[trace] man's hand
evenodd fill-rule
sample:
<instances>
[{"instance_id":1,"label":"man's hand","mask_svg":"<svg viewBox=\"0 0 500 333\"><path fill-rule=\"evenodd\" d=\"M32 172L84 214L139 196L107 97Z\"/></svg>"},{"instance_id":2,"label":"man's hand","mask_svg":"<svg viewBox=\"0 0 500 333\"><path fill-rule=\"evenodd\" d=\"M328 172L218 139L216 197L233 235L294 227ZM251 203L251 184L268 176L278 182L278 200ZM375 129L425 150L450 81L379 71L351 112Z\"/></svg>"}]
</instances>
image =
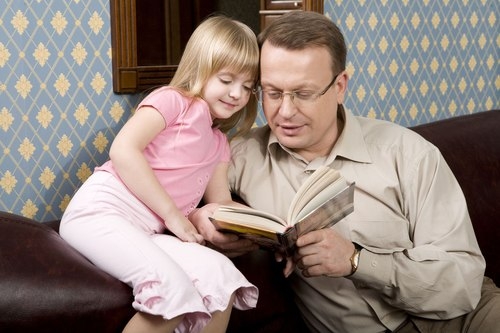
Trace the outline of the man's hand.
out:
<instances>
[{"instance_id":1,"label":"man's hand","mask_svg":"<svg viewBox=\"0 0 500 333\"><path fill-rule=\"evenodd\" d=\"M290 276L294 269L296 265L293 257L285 257L282 253L276 252L275 254L275 258L277 262L281 262L285 259L286 259L286 263L284 269L283 268L283 273L286 278Z\"/></svg>"},{"instance_id":2,"label":"man's hand","mask_svg":"<svg viewBox=\"0 0 500 333\"><path fill-rule=\"evenodd\" d=\"M235 257L249 252L258 249L258 246L250 240L241 238L236 235L228 233L222 233L216 230L213 224L209 219L213 214L218 205L211 203L195 210L189 214L189 218L194 225L207 242L207 247L208 246L224 254L229 257Z\"/></svg>"},{"instance_id":3,"label":"man's hand","mask_svg":"<svg viewBox=\"0 0 500 333\"><path fill-rule=\"evenodd\" d=\"M301 269L304 276L309 277L320 276L339 277L348 276L351 272L350 258L354 250L354 246L351 241L342 237L339 233L332 229L328 228L320 230L315 230L299 237L296 243L297 250L294 256L294 261L299 269Z\"/></svg>"}]
</instances>

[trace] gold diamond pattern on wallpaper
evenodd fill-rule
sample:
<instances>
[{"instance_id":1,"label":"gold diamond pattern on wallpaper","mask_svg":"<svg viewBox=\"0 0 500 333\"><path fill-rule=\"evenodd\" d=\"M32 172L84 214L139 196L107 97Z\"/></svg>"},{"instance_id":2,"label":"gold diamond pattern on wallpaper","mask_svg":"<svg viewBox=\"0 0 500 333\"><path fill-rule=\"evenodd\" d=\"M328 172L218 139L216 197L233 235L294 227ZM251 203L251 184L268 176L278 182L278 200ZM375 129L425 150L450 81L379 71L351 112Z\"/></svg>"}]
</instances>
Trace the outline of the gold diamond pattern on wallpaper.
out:
<instances>
[{"instance_id":1,"label":"gold diamond pattern on wallpaper","mask_svg":"<svg viewBox=\"0 0 500 333\"><path fill-rule=\"evenodd\" d=\"M41 221L60 218L73 193L90 175L95 167L106 160L110 142L136 104L139 96L121 96L113 94L112 90L109 12L109 2L102 0L61 2L45 0L27 2L14 0L0 0L3 9L0 15L0 131L2 155L0 155L0 209L31 217Z\"/></svg>"},{"instance_id":2,"label":"gold diamond pattern on wallpaper","mask_svg":"<svg viewBox=\"0 0 500 333\"><path fill-rule=\"evenodd\" d=\"M393 121L408 126L463 114L493 109L499 107L499 72L498 68L500 41L500 29L497 22L500 11L500 2L487 0L475 1L373 1L325 0L325 14L338 24L345 34L349 49L348 60L348 71L350 78L346 107L355 113Z\"/></svg>"},{"instance_id":3,"label":"gold diamond pattern on wallpaper","mask_svg":"<svg viewBox=\"0 0 500 333\"><path fill-rule=\"evenodd\" d=\"M103 163L108 157L108 150L113 138L131 113L141 96L137 95L115 95L112 90L109 0L36 0L30 1L0 0L0 154L0 209L44 221L60 218L76 189L90 176L95 166ZM393 121L408 126L462 114L500 108L500 30L499 26L500 2L496 0L426 0L418 1L325 0L325 14L338 24L344 33L349 47L347 70L350 76L346 107L356 114ZM255 125L261 125L266 121L260 111Z\"/></svg>"}]
</instances>

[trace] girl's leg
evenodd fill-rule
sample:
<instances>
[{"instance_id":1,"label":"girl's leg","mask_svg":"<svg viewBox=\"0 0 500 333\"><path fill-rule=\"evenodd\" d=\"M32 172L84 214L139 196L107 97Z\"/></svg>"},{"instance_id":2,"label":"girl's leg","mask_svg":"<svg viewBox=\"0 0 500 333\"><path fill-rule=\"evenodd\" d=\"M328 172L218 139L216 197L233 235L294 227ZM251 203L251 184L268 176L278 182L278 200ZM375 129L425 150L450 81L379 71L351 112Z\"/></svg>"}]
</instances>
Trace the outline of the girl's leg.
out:
<instances>
[{"instance_id":1,"label":"girl's leg","mask_svg":"<svg viewBox=\"0 0 500 333\"><path fill-rule=\"evenodd\" d=\"M134 299L133 306L138 313L127 326L126 332L145 327L158 324L160 329L172 328L182 321L184 313L196 318L193 326L188 326L189 331L199 331L210 319L209 313L191 280L174 260L151 240L156 231L151 224L156 218L134 197L110 177L103 173L87 181L73 198L65 213L60 229L61 236L77 250L97 266L116 278L133 287ZM140 329L144 332L154 331Z\"/></svg>"},{"instance_id":2,"label":"girl's leg","mask_svg":"<svg viewBox=\"0 0 500 333\"><path fill-rule=\"evenodd\" d=\"M227 328L232 310L232 305L234 301L235 296L236 295L232 294L229 303L228 307L223 311L217 311L212 314L212 318L208 324L203 330L202 333L212 333L225 332Z\"/></svg>"},{"instance_id":3,"label":"girl's leg","mask_svg":"<svg viewBox=\"0 0 500 333\"><path fill-rule=\"evenodd\" d=\"M155 316L145 313L141 312L137 312L130 320L127 324L122 333L141 333L145 332L152 333L169 333L174 332L174 330L182 320L184 316L180 316L170 319L172 320L165 320L160 316Z\"/></svg>"},{"instance_id":4,"label":"girl's leg","mask_svg":"<svg viewBox=\"0 0 500 333\"><path fill-rule=\"evenodd\" d=\"M212 317L209 323L201 331L205 333L214 332L224 332L227 327L233 306L242 310L250 309L256 306L258 295L258 289L248 281L227 257L220 253L199 244L183 242L176 238L163 235L156 235L151 238L162 249L178 264L190 279L203 301L206 308L210 313ZM187 314L184 321L179 325L180 333L189 331L184 324L196 321L192 316Z\"/></svg>"},{"instance_id":5,"label":"girl's leg","mask_svg":"<svg viewBox=\"0 0 500 333\"><path fill-rule=\"evenodd\" d=\"M107 215L105 219L96 219L95 223L78 223L65 229L64 238L74 247L96 265L111 275L132 287L134 296L133 306L137 312L127 325L123 332L171 332L182 321L184 312L193 317L195 313L202 328L209 318L208 312L190 279L183 271L181 267L151 241L150 237L129 224L120 222L115 216Z\"/></svg>"}]
</instances>

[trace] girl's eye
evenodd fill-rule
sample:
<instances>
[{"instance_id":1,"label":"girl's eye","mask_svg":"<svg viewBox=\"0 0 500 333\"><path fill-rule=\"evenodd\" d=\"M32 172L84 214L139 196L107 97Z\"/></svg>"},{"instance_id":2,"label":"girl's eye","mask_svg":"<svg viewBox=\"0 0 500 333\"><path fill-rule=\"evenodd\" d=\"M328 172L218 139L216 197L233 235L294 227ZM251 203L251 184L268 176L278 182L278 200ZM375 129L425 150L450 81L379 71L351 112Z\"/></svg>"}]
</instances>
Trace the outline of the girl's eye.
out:
<instances>
[{"instance_id":1,"label":"girl's eye","mask_svg":"<svg viewBox=\"0 0 500 333\"><path fill-rule=\"evenodd\" d=\"M232 81L229 79L227 79L219 77L219 80L224 84L230 84Z\"/></svg>"},{"instance_id":2,"label":"girl's eye","mask_svg":"<svg viewBox=\"0 0 500 333\"><path fill-rule=\"evenodd\" d=\"M253 87L245 86L243 86L245 90L252 92L253 91Z\"/></svg>"}]
</instances>

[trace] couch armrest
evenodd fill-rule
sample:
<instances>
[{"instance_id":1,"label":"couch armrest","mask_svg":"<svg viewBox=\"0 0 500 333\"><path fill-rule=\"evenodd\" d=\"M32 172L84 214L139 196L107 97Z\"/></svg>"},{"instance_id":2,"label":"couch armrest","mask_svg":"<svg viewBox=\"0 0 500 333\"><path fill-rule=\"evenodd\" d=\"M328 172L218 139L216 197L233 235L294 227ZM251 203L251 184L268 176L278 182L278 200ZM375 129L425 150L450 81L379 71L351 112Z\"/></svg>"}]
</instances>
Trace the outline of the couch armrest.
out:
<instances>
[{"instance_id":1,"label":"couch armrest","mask_svg":"<svg viewBox=\"0 0 500 333\"><path fill-rule=\"evenodd\" d=\"M41 223L9 213L0 212L0 331L13 333L18 332L45 332L49 333L66 332L120 332L135 312L132 307L132 293L129 287L98 269L71 247L51 228Z\"/></svg>"}]
</instances>

